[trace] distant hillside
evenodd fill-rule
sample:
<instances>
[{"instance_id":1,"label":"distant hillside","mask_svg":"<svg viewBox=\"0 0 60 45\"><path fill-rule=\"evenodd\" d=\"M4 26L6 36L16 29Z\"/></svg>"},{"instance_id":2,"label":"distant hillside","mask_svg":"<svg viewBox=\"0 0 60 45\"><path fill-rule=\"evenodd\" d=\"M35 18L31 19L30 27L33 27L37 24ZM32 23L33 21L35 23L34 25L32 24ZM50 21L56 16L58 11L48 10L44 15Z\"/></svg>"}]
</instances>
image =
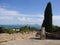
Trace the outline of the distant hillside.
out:
<instances>
[{"instance_id":1,"label":"distant hillside","mask_svg":"<svg viewBox=\"0 0 60 45\"><path fill-rule=\"evenodd\" d=\"M0 27L9 28L20 28L24 26L26 25L23 25L0 25ZM36 28L40 29L41 27L41 26L37 24L32 24L34 25L27 25L26 26L35 27Z\"/></svg>"}]
</instances>

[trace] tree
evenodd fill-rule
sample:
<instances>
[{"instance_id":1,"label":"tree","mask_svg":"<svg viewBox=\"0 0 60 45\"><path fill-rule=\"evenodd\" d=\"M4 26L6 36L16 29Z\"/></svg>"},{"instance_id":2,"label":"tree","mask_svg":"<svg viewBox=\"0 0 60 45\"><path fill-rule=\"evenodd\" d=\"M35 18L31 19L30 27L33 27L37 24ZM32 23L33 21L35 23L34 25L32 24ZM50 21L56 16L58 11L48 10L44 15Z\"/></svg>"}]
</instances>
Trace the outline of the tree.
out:
<instances>
[{"instance_id":1,"label":"tree","mask_svg":"<svg viewBox=\"0 0 60 45\"><path fill-rule=\"evenodd\" d=\"M2 33L6 32L4 27L0 27L0 33Z\"/></svg>"},{"instance_id":2,"label":"tree","mask_svg":"<svg viewBox=\"0 0 60 45\"><path fill-rule=\"evenodd\" d=\"M47 6L44 13L44 20L42 26L43 27L45 27L46 32L52 32L52 9L50 1L47 5Z\"/></svg>"}]
</instances>

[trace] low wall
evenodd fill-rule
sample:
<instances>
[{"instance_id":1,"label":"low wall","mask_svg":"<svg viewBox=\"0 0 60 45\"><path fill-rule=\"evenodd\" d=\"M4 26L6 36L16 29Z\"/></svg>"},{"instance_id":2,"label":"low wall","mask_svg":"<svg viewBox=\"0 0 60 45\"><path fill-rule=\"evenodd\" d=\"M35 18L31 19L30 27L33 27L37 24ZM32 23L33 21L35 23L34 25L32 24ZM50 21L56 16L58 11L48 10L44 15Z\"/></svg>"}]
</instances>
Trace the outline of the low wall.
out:
<instances>
[{"instance_id":1,"label":"low wall","mask_svg":"<svg viewBox=\"0 0 60 45\"><path fill-rule=\"evenodd\" d=\"M49 33L47 32L46 34L47 38L56 39L60 39L60 34L57 32L53 33Z\"/></svg>"}]
</instances>

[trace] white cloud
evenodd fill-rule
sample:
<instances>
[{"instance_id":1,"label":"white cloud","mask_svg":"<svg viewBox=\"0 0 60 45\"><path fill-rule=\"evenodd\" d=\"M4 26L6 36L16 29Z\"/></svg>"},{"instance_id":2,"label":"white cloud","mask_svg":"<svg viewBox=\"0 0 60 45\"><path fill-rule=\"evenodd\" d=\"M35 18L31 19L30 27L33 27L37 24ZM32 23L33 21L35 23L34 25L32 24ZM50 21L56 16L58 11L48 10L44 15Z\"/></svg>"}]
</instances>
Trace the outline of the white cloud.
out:
<instances>
[{"instance_id":1,"label":"white cloud","mask_svg":"<svg viewBox=\"0 0 60 45\"><path fill-rule=\"evenodd\" d=\"M57 15L53 16L53 24L59 26L60 26L60 15Z\"/></svg>"},{"instance_id":2,"label":"white cloud","mask_svg":"<svg viewBox=\"0 0 60 45\"><path fill-rule=\"evenodd\" d=\"M38 14L34 15L30 15L22 14L17 11L8 10L4 8L0 8L0 20L4 20L3 21L5 20L5 22L9 21L7 22L10 23L9 20L12 22L16 24L19 22L22 24L22 23L29 24L27 23L31 24L30 23L33 24L34 24L42 22L38 20L41 18L43 18L43 16ZM15 23L15 21L19 21L18 22Z\"/></svg>"},{"instance_id":3,"label":"white cloud","mask_svg":"<svg viewBox=\"0 0 60 45\"><path fill-rule=\"evenodd\" d=\"M53 16L53 19L56 20L60 20L60 15L57 15Z\"/></svg>"},{"instance_id":4,"label":"white cloud","mask_svg":"<svg viewBox=\"0 0 60 45\"><path fill-rule=\"evenodd\" d=\"M41 25L43 21L44 17L43 14L30 15L22 14L17 11L12 10L8 10L4 8L0 8L0 21L1 23L0 24L40 24ZM60 15L56 16L58 15L54 15L53 18L53 24L56 25L60 26L60 20L59 22L60 18ZM5 20L6 23L4 23Z\"/></svg>"},{"instance_id":5,"label":"white cloud","mask_svg":"<svg viewBox=\"0 0 60 45\"><path fill-rule=\"evenodd\" d=\"M13 17L5 16L0 16L0 19L4 19L2 20L9 19L13 19Z\"/></svg>"},{"instance_id":6,"label":"white cloud","mask_svg":"<svg viewBox=\"0 0 60 45\"><path fill-rule=\"evenodd\" d=\"M18 15L20 14L16 11L7 10L3 8L0 8L0 15Z\"/></svg>"},{"instance_id":7,"label":"white cloud","mask_svg":"<svg viewBox=\"0 0 60 45\"><path fill-rule=\"evenodd\" d=\"M26 18L24 17L20 18L22 17L18 17L18 20L21 21L26 21Z\"/></svg>"}]
</instances>

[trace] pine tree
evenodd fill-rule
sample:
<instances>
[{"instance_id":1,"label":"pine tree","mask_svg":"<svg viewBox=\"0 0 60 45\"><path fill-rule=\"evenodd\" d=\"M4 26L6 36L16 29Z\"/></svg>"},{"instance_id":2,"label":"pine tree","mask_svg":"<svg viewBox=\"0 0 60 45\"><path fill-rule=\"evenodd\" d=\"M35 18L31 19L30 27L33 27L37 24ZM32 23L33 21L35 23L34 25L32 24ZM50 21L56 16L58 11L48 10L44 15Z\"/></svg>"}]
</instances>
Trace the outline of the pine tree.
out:
<instances>
[{"instance_id":1,"label":"pine tree","mask_svg":"<svg viewBox=\"0 0 60 45\"><path fill-rule=\"evenodd\" d=\"M44 13L44 20L42 26L43 27L45 27L46 32L52 32L52 9L50 1L47 5L47 6Z\"/></svg>"}]
</instances>

